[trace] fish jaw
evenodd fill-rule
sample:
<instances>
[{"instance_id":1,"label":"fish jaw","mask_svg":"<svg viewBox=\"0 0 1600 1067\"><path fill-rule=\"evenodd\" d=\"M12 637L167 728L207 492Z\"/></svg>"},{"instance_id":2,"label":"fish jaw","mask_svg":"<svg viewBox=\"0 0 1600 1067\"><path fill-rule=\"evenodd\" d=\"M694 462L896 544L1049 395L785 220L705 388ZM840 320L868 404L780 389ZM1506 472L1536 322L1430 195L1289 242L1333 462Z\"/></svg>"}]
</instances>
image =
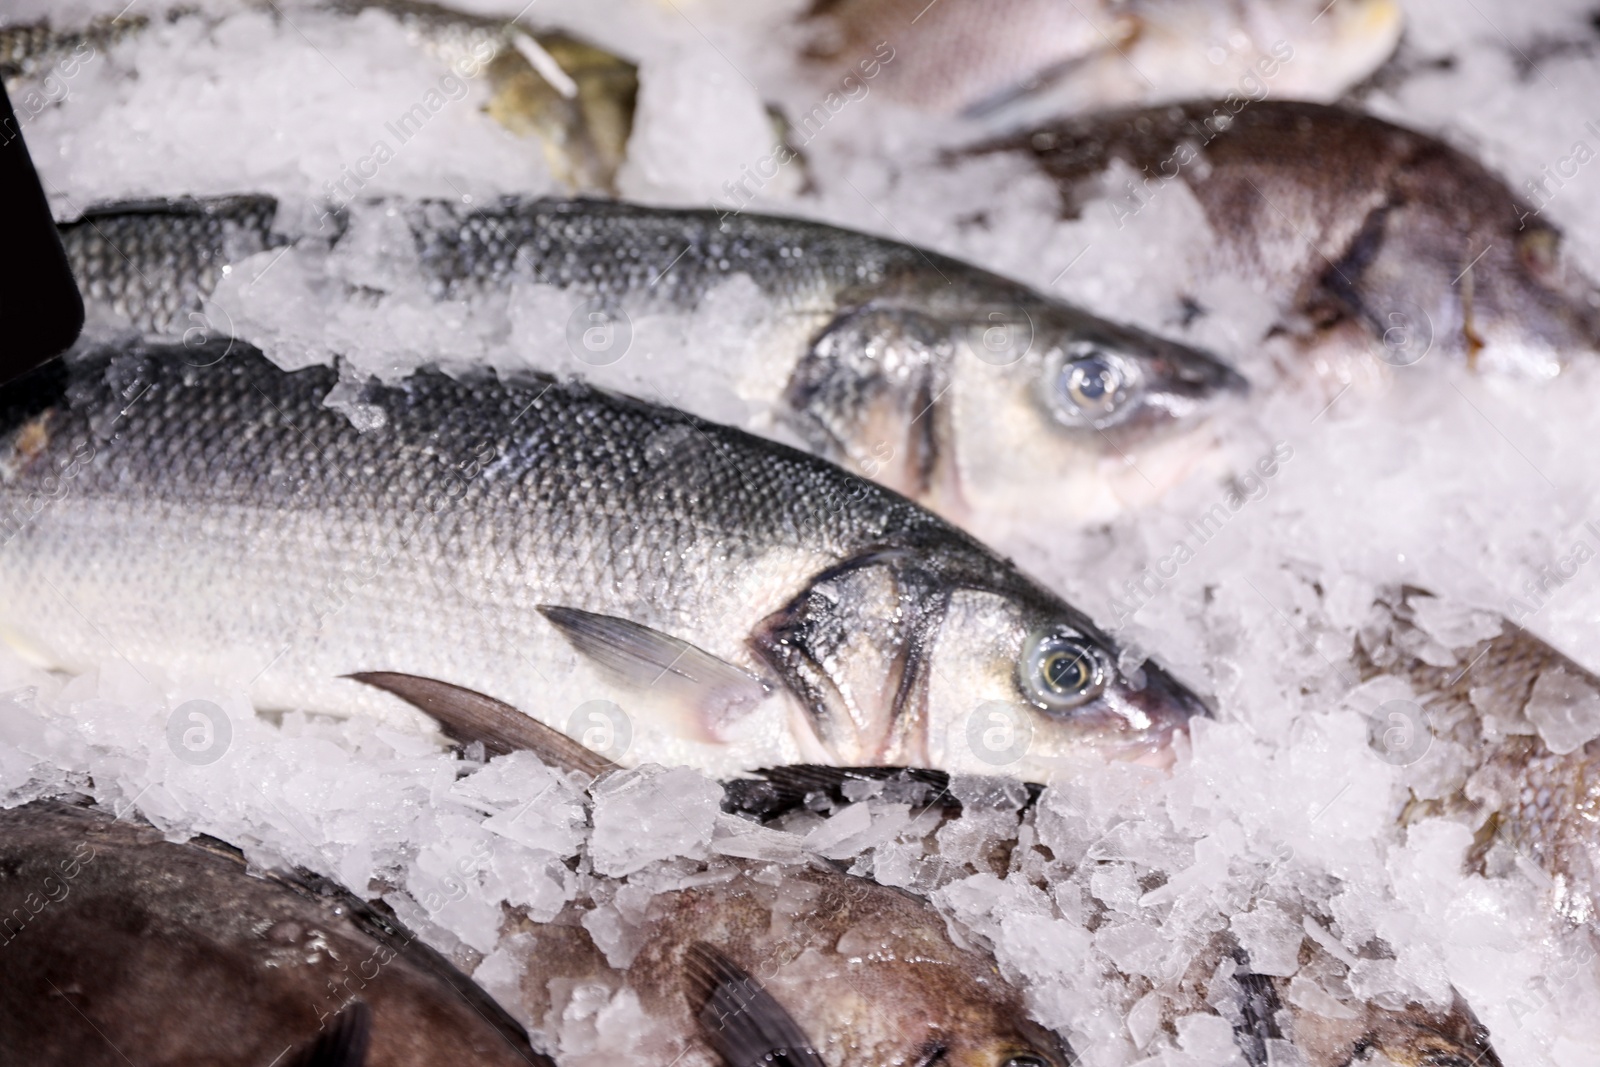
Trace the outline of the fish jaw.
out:
<instances>
[{"instance_id":1,"label":"fish jaw","mask_svg":"<svg viewBox=\"0 0 1600 1067\"><path fill-rule=\"evenodd\" d=\"M1215 421L1238 407L1250 386L1243 377L1205 352L1131 330L1096 327L1060 333L1014 367L998 368L970 356L958 360L958 381L947 397L943 423L952 442L944 476L924 502L958 522L987 530L992 522L1079 526L1108 519L1153 503L1197 469L1220 457ZM1121 394L1102 412L1078 403L1086 367L1095 370L1111 366Z\"/></svg>"},{"instance_id":2,"label":"fish jaw","mask_svg":"<svg viewBox=\"0 0 1600 1067\"><path fill-rule=\"evenodd\" d=\"M1207 454L1206 424L1250 391L1245 378L1209 353L1110 322L1040 296L1007 280L950 262L942 269L962 275L961 295L921 278L901 277L878 289L865 305L844 310L820 331L790 377L782 399L798 431L818 450L963 525L983 523L990 517L1076 524L1102 520L1155 498L1186 474L1192 459ZM1138 457L1179 441L1162 456L1160 476L1138 467Z\"/></svg>"},{"instance_id":3,"label":"fish jaw","mask_svg":"<svg viewBox=\"0 0 1600 1067\"><path fill-rule=\"evenodd\" d=\"M1086 757L1133 761L1162 768L1172 764L1174 740L1194 717L1211 714L1202 700L1154 662L1133 670L1119 663L1123 651L1088 620L1047 595L1031 599L1025 592L966 589L953 592L932 651L926 708L932 764L959 773L1052 775L1054 768ZM1092 683L1080 687L1044 685L1042 671L1081 659L1091 665Z\"/></svg>"}]
</instances>

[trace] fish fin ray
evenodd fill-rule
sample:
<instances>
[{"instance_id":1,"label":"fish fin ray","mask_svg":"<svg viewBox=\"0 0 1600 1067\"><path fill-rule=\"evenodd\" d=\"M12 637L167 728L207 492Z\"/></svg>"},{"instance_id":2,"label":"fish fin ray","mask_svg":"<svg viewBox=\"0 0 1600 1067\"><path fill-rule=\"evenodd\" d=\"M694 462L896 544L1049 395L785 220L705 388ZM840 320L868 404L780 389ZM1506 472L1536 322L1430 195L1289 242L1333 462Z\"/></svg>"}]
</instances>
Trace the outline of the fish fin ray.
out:
<instances>
[{"instance_id":1,"label":"fish fin ray","mask_svg":"<svg viewBox=\"0 0 1600 1067\"><path fill-rule=\"evenodd\" d=\"M764 679L689 642L630 620L557 605L539 605L539 610L577 650L616 683L633 689L669 694L687 705L712 737L763 701L772 689Z\"/></svg>"},{"instance_id":2,"label":"fish fin ray","mask_svg":"<svg viewBox=\"0 0 1600 1067\"><path fill-rule=\"evenodd\" d=\"M567 771L575 771L592 778L616 769L617 765L573 739L508 704L473 690L430 678L396 672L362 672L345 676L388 692L408 702L436 720L445 734L459 744L482 743L488 755L501 755L520 750L531 751L545 763Z\"/></svg>"},{"instance_id":3,"label":"fish fin ray","mask_svg":"<svg viewBox=\"0 0 1600 1067\"><path fill-rule=\"evenodd\" d=\"M686 950L685 961L690 982L690 994L700 1035L720 1057L726 1067L754 1067L768 1064L778 1067L825 1067L811 1040L789 1013L756 979L707 942L695 942Z\"/></svg>"}]
</instances>

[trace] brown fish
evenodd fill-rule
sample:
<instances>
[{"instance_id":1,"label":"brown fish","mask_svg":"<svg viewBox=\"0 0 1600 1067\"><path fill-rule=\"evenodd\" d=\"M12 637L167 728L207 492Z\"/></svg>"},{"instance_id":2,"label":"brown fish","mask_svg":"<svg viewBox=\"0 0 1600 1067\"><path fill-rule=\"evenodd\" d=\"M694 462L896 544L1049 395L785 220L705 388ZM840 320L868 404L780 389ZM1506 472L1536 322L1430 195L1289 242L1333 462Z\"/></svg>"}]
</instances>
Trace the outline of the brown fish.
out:
<instances>
[{"instance_id":1,"label":"brown fish","mask_svg":"<svg viewBox=\"0 0 1600 1067\"><path fill-rule=\"evenodd\" d=\"M382 905L367 904L317 876L283 871L255 877L237 850L203 837L178 845L153 828L60 802L39 802L0 812L0 957L6 965L0 993L0 1060L36 1066L140 1065L293 1063L423 1067L441 1063L554 1067L531 1048L522 1029L475 984L398 924Z\"/></svg>"},{"instance_id":2,"label":"brown fish","mask_svg":"<svg viewBox=\"0 0 1600 1067\"><path fill-rule=\"evenodd\" d=\"M1458 993L1448 1009L1434 1009L1412 1001L1396 1008L1329 991L1342 989L1346 967L1308 938L1300 945L1298 977L1327 993L1323 1015L1290 1000L1290 978L1252 972L1247 954L1219 934L1207 952L1198 954L1168 994L1165 1016L1168 1021L1194 1012L1217 1011L1231 1023L1236 1043L1251 1067L1282 1061L1284 1047L1292 1045L1311 1067L1350 1067L1377 1051L1398 1067L1500 1067L1500 1061L1489 1040L1489 1033Z\"/></svg>"},{"instance_id":3,"label":"brown fish","mask_svg":"<svg viewBox=\"0 0 1600 1067\"><path fill-rule=\"evenodd\" d=\"M1499 633L1456 648L1447 648L1417 624L1417 612L1436 599L1426 592L1408 586L1375 607L1370 624L1359 635L1357 653L1363 679L1389 674L1406 680L1419 698L1429 736L1458 743L1473 758L1468 775L1453 794L1441 800L1413 800L1403 815L1404 820L1448 814L1467 820L1478 830L1467 868L1481 872L1507 868L1523 858L1551 878L1552 904L1559 914L1576 924L1593 924L1600 899L1600 836L1594 825L1600 814L1600 740L1589 740L1563 752L1552 751L1545 735L1560 738L1565 713L1600 707L1600 678L1527 631L1504 620Z\"/></svg>"},{"instance_id":4,"label":"brown fish","mask_svg":"<svg viewBox=\"0 0 1600 1067\"><path fill-rule=\"evenodd\" d=\"M1207 269L1240 277L1279 302L1282 328L1313 344L1343 325L1383 346L1386 362L1408 365L1434 349L1492 370L1547 378L1600 341L1600 291L1562 258L1560 232L1486 167L1436 138L1338 107L1283 101L1235 102L1200 102L1099 115L980 145L971 153L1028 152L1059 185L1064 215L1074 216L1103 196L1120 223L1135 214L1170 181L1182 181L1200 205L1218 243ZM1115 160L1139 175L1119 190L1102 179Z\"/></svg>"},{"instance_id":5,"label":"brown fish","mask_svg":"<svg viewBox=\"0 0 1600 1067\"><path fill-rule=\"evenodd\" d=\"M652 886L648 870L629 877L626 885L591 880L589 893L548 924L514 914L503 929L517 957L531 962L522 975L517 1012L537 1025L562 1018L576 987L633 995L649 1019L648 1032L630 1035L633 1047L690 1065L712 1064L717 1050L695 1021L727 977L720 960L755 980L788 1014L830 1067L949 1064L953 1067L1068 1067L1072 1055L1060 1038L1028 1020L1021 992L1003 977L991 955L954 943L944 917L922 898L857 877L816 859L785 863L717 856L692 871L672 871L670 886L640 900ZM441 719L447 733L461 740L482 741L489 752L526 747L553 765L588 776L604 764L572 755L572 742L494 699L438 681L391 673L354 676L393 693ZM613 969L582 924L586 912L611 901L632 926L638 951L622 969ZM770 1020L760 1013L729 1020L729 1024L762 1030Z\"/></svg>"}]
</instances>

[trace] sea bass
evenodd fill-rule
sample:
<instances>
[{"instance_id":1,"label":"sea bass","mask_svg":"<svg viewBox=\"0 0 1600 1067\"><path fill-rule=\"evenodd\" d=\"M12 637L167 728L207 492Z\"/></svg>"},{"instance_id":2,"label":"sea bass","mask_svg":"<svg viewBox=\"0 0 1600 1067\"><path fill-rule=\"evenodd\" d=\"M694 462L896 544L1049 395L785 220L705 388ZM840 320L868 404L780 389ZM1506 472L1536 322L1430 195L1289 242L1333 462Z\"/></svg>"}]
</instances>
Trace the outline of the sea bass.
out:
<instances>
[{"instance_id":1,"label":"sea bass","mask_svg":"<svg viewBox=\"0 0 1600 1067\"><path fill-rule=\"evenodd\" d=\"M1311 342L1320 335L1338 340L1338 329L1386 344L1385 362L1404 365L1422 358L1430 350L1470 360L1483 369L1547 378L1600 343L1600 291L1562 256L1560 231L1484 166L1436 138L1338 107L1276 100L1188 103L1073 120L979 146L974 153L1019 152L1031 155L1060 186L1063 212L1074 216L1102 197L1119 222L1137 214L1169 182L1181 180L1198 201L1218 245L1204 269L1237 275L1275 297L1285 317L1280 327ZM1120 187L1104 180L1114 161L1132 169L1133 178Z\"/></svg>"},{"instance_id":2,"label":"sea bass","mask_svg":"<svg viewBox=\"0 0 1600 1067\"><path fill-rule=\"evenodd\" d=\"M1358 638L1358 660L1364 679L1388 674L1406 680L1420 705L1422 722L1396 722L1419 747L1412 759L1429 759L1426 745L1452 741L1469 755L1466 775L1445 796L1413 800L1402 817L1407 820L1442 815L1464 819L1478 831L1467 868L1485 873L1505 873L1528 864L1548 877L1553 908L1572 923L1593 925L1600 916L1600 836L1595 827L1600 800L1600 678L1512 622L1481 612L1451 626L1460 635L1447 644L1419 620L1449 612L1449 607L1424 591L1406 588L1377 605Z\"/></svg>"},{"instance_id":3,"label":"sea bass","mask_svg":"<svg viewBox=\"0 0 1600 1067\"><path fill-rule=\"evenodd\" d=\"M43 368L0 392L0 634L43 664L84 671L109 655L247 687L257 706L406 716L390 699L340 677L355 671L400 669L512 696L541 720L580 734L598 717L630 760L695 764L717 772L794 761L1024 768L1047 774L1052 758L1085 751L1163 760L1168 738L1205 705L1153 662L1137 663L1087 618L970 537L902 497L807 454L655 405L535 374L514 380L423 371L391 387L370 382L358 392L366 433L323 403L339 378L328 366L285 373L237 341L200 347L116 347Z\"/></svg>"},{"instance_id":4,"label":"sea bass","mask_svg":"<svg viewBox=\"0 0 1600 1067\"><path fill-rule=\"evenodd\" d=\"M176 845L154 828L69 804L45 800L0 812L0 945L8 965L0 990L0 1043L8 1062L81 1067L118 1064L275 1063L297 1067L414 1067L448 1062L555 1067L532 1049L522 1028L473 982L394 920L384 905L369 905L317 876L292 871L253 876L239 852L209 838Z\"/></svg>"},{"instance_id":5,"label":"sea bass","mask_svg":"<svg viewBox=\"0 0 1600 1067\"><path fill-rule=\"evenodd\" d=\"M369 9L385 12L399 22L414 43L464 78L485 78L489 90L486 112L513 134L539 137L550 173L574 190L615 194L617 173L624 159L639 90L635 65L562 32L533 32L513 19L494 19L414 0L334 0L326 5L309 5L310 11L351 17ZM66 98L68 83L79 69L150 28L151 17L126 11L113 18L103 18L75 27L53 25L49 20L0 26L0 74L17 100L23 121ZM163 13L167 21L210 17L180 6ZM278 18L291 18L271 2L259 5ZM302 10L286 4L298 18Z\"/></svg>"},{"instance_id":6,"label":"sea bass","mask_svg":"<svg viewBox=\"0 0 1600 1067\"><path fill-rule=\"evenodd\" d=\"M1329 5L1312 0L1088 0L1064 5L1047 0L1011 0L998 4L972 0L816 0L811 13L831 32L813 45L815 58L853 64L882 41L895 48L896 62L884 71L884 84L897 100L930 111L984 113L1025 97L1029 114L1079 112L1193 97L1252 92L1268 70L1274 92L1305 99L1332 100L1387 59L1400 38L1402 18L1395 0L1360 0Z\"/></svg>"},{"instance_id":7,"label":"sea bass","mask_svg":"<svg viewBox=\"0 0 1600 1067\"><path fill-rule=\"evenodd\" d=\"M773 1034L788 1032L804 1059L794 1067L869 1067L947 1063L955 1067L1068 1067L1074 1058L1064 1041L1028 1019L1024 998L975 939L954 937L944 916L921 897L848 874L802 850L799 836L759 830L731 817L732 826L768 839L787 839L793 852L787 860L740 858L736 836L723 839L724 854L652 874L650 868L628 875L625 886L591 876L586 894L550 923L512 914L502 928L501 954L525 962L513 1007L534 1026L556 1032L579 1006L576 990L592 1005L598 992L635 997L649 1021L617 1034L598 1027L598 1047L582 1050L595 1063L621 1052L699 1067L714 1065L713 1049L731 1066L763 1062L758 1056L731 1056L728 1047L771 1051ZM431 679L391 674L363 677L437 717L456 741L485 743L488 753L530 750L548 765L590 779L593 794L625 788L631 773L608 777L617 768L492 697ZM635 949L626 963L614 968L588 931L621 927Z\"/></svg>"},{"instance_id":8,"label":"sea bass","mask_svg":"<svg viewBox=\"0 0 1600 1067\"><path fill-rule=\"evenodd\" d=\"M1214 453L1210 417L1247 389L1243 378L1204 352L1109 322L968 264L900 243L804 220L575 200L509 200L475 206L437 202L381 202L355 206L332 241L308 238L290 251L272 231L273 203L257 196L215 200L105 206L60 228L88 305L90 319L173 339L219 332L239 334L281 359L298 360L308 348L338 353L346 313L371 316L372 333L422 312L431 323L449 318L476 346L448 337L468 353L512 352L517 363L586 373L646 365L652 354L706 332L737 336L741 365L715 368L758 412L813 448L963 524L1099 522L1157 496ZM288 299L255 297L254 279L270 268L279 280L300 267L313 277L310 312ZM346 248L396 265L388 279L340 273ZM543 308L539 325L517 326L534 308ZM225 280L224 273L252 254L258 258ZM656 372L662 386L677 371Z\"/></svg>"}]
</instances>

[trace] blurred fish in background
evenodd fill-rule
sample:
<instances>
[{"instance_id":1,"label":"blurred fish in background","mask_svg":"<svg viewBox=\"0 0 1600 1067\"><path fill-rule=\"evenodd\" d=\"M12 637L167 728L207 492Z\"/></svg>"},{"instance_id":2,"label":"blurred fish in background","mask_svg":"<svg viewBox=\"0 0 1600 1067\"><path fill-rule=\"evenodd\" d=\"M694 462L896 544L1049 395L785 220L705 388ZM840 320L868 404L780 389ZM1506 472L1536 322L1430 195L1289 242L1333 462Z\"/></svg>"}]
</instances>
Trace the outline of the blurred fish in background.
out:
<instances>
[{"instance_id":1,"label":"blurred fish in background","mask_svg":"<svg viewBox=\"0 0 1600 1067\"><path fill-rule=\"evenodd\" d=\"M808 17L818 32L808 54L822 67L851 61L883 40L897 47L897 59L884 75L886 90L901 102L934 113L980 115L1026 101L1032 114L1069 113L1250 90L1242 81L1258 76L1261 63L1275 68L1275 93L1296 98L1330 101L1375 70L1393 51L1401 35L1402 17L1397 0L1129 0L1084 0L1080 3L1035 0L816 0Z\"/></svg>"},{"instance_id":2,"label":"blurred fish in background","mask_svg":"<svg viewBox=\"0 0 1600 1067\"><path fill-rule=\"evenodd\" d=\"M625 157L639 89L635 64L565 33L536 33L515 20L472 15L439 5L403 0L336 0L315 10L352 18L369 9L392 14L419 48L450 69L486 77L489 90L486 112L514 135L537 138L551 174L574 191L615 195L617 173ZM151 16L131 13L77 25L57 25L49 20L0 25L0 74L9 90L33 112L60 101L55 86L84 62L115 49L154 26ZM191 9L175 8L154 17L168 21L207 17ZM275 4L262 5L278 18L287 18Z\"/></svg>"}]
</instances>

